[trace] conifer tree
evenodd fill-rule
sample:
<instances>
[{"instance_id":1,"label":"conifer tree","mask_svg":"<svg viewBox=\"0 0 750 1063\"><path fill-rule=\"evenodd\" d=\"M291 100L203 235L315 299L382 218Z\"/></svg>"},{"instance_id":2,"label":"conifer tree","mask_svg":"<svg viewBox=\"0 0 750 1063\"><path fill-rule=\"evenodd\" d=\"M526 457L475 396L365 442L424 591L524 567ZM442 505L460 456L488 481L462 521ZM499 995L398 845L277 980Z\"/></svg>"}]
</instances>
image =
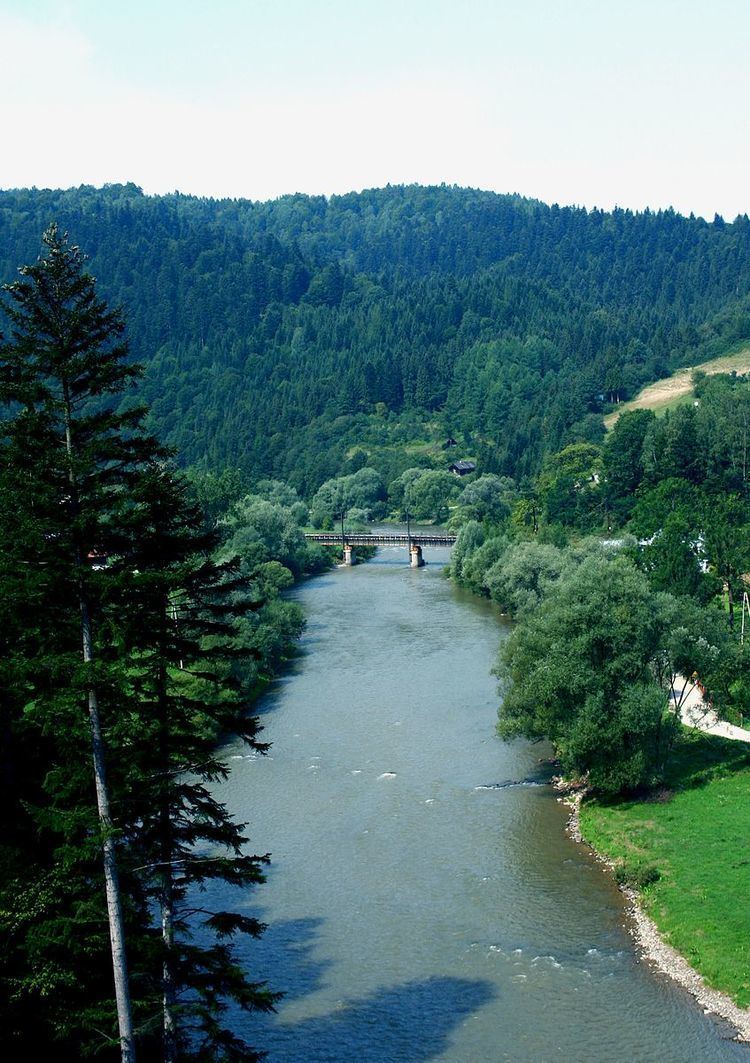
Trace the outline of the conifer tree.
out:
<instances>
[{"instance_id":1,"label":"conifer tree","mask_svg":"<svg viewBox=\"0 0 750 1063\"><path fill-rule=\"evenodd\" d=\"M215 748L220 737L235 733L261 752L257 720L246 712L247 647L243 646L237 619L260 605L231 564L216 565L210 558L215 544L204 518L167 462L167 453L143 428L144 409L123 405L121 394L139 371L126 362L122 315L99 300L81 252L52 226L44 235L45 254L6 289L12 333L0 346L0 398L8 414L0 427L0 490L13 511L0 536L0 585L11 620L0 635L6 653L0 672L0 718L5 753L0 778L16 807L22 798L44 850L19 891L14 880L0 874L0 910L6 894L15 947L0 963L0 979L25 986L25 1002L47 998L52 986L59 1004L48 1007L45 1020L60 1044L60 1059L99 1050L113 1014L102 990L104 943L93 927L98 919L92 888L102 889L94 851L102 853L121 1059L135 1059L136 1041L148 1058L234 1060L260 1057L221 1022L229 999L246 1010L269 1010L277 997L263 984L251 983L233 955L231 937L262 932L261 923L235 913L208 910L195 898L205 883L217 879L243 887L261 882L267 857L246 855L244 832L211 793L211 784L226 774ZM34 783L23 792L11 766L22 742L41 738ZM124 949L126 928L135 989L131 995ZM8 1014L14 1023L29 1022L21 1006ZM92 789L96 792L98 830L90 817ZM93 782L82 751L88 742L93 761ZM154 925L153 911L160 913L161 934Z\"/></svg>"},{"instance_id":2,"label":"conifer tree","mask_svg":"<svg viewBox=\"0 0 750 1063\"><path fill-rule=\"evenodd\" d=\"M21 279L4 289L10 297L5 309L12 325L11 341L3 346L1 366L5 398L19 404L22 412L7 429L11 441L24 426L47 454L48 467L43 482L59 491L58 502L65 525L55 530L58 562L68 586L67 611L77 607L81 664L73 681L84 701L87 713L102 853L121 1054L127 1063L135 1059L135 1041L125 947L123 911L117 863L116 842L107 777L105 741L100 703L101 680L96 657L96 627L97 589L91 562L106 549L109 530L116 526L115 513L124 501L123 489L139 463L156 451L155 442L138 429L143 415L141 409L119 414L105 399L122 390L137 371L127 365L121 313L110 310L96 294L94 278L83 270L83 255L52 225L43 236L46 253L33 265L21 268Z\"/></svg>"}]
</instances>

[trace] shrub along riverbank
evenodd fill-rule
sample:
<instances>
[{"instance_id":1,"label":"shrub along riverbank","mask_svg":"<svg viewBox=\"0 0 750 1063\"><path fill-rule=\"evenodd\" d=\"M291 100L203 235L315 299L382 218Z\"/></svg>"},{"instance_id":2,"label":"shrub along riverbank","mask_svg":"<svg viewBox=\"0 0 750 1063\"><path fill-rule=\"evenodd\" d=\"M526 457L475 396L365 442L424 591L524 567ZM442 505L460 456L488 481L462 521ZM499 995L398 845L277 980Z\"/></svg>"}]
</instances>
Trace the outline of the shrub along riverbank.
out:
<instances>
[{"instance_id":1,"label":"shrub along riverbank","mask_svg":"<svg viewBox=\"0 0 750 1063\"><path fill-rule=\"evenodd\" d=\"M514 631L502 647L497 667L503 694L499 723L501 736L551 740L567 777L586 779L593 792L614 796L660 785L669 767L678 726L677 709L686 689L683 677L697 671L719 710L734 706L738 677L743 672L744 648L730 636L721 610L654 589L636 563L626 542L588 540L563 548L546 543L518 541L470 522L461 530L454 550L452 573L459 582L486 593L517 620Z\"/></svg>"},{"instance_id":2,"label":"shrub along riverbank","mask_svg":"<svg viewBox=\"0 0 750 1063\"><path fill-rule=\"evenodd\" d=\"M309 518L308 509L294 489L281 481L261 480L251 487L245 484L240 474L229 471L220 476L192 471L189 476L193 492L220 538L217 560L239 559L239 575L257 601L258 607L248 611L239 624L236 637L242 651L243 685L259 695L292 654L305 625L303 610L282 594L302 579L332 567L337 557L336 549L305 541L303 529Z\"/></svg>"}]
</instances>

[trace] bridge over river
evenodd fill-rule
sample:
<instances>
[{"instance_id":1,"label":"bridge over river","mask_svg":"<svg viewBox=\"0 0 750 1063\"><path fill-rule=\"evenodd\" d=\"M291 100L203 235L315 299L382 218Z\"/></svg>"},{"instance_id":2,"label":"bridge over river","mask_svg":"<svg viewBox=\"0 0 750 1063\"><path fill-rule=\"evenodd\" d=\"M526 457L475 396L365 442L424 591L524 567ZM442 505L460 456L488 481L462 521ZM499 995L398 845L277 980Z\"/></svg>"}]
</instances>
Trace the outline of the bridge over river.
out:
<instances>
[{"instance_id":1,"label":"bridge over river","mask_svg":"<svg viewBox=\"0 0 750 1063\"><path fill-rule=\"evenodd\" d=\"M305 538L309 541L318 542L327 545L342 545L343 563L350 566L354 559L354 550L355 546L402 545L408 548L411 567L421 567L424 563L422 548L428 546L450 547L456 542L456 535L441 533L385 533L381 532L356 534L324 533L306 533Z\"/></svg>"}]
</instances>

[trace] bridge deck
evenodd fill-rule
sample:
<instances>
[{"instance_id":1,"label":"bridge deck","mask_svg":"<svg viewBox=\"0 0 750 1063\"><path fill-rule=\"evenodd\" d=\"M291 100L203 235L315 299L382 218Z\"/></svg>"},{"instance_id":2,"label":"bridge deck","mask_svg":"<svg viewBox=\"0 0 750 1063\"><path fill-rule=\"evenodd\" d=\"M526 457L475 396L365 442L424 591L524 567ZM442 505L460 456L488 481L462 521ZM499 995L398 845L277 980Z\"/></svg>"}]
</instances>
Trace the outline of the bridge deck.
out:
<instances>
[{"instance_id":1,"label":"bridge deck","mask_svg":"<svg viewBox=\"0 0 750 1063\"><path fill-rule=\"evenodd\" d=\"M456 540L456 536L448 534L428 534L422 533L409 535L405 534L377 534L360 534L344 535L344 541L349 545L402 545L406 546L410 543L421 546L452 546ZM342 541L341 533L306 533L305 538L310 541L318 542L329 545L339 545Z\"/></svg>"}]
</instances>

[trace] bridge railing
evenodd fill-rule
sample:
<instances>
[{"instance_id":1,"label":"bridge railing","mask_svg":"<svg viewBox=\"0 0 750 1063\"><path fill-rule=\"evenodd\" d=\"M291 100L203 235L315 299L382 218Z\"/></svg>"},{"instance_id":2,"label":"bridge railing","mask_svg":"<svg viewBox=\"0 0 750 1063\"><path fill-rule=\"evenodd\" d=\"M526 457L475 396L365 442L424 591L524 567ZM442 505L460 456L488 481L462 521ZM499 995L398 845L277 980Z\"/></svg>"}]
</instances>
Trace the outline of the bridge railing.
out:
<instances>
[{"instance_id":1,"label":"bridge railing","mask_svg":"<svg viewBox=\"0 0 750 1063\"><path fill-rule=\"evenodd\" d=\"M456 540L456 535L444 535L416 534L409 536L405 534L368 534L362 533L358 534L344 535L344 542L350 545L407 545L411 542L416 545L452 546ZM330 533L305 533L305 540L319 542L325 544L336 545L342 542L342 534Z\"/></svg>"}]
</instances>

